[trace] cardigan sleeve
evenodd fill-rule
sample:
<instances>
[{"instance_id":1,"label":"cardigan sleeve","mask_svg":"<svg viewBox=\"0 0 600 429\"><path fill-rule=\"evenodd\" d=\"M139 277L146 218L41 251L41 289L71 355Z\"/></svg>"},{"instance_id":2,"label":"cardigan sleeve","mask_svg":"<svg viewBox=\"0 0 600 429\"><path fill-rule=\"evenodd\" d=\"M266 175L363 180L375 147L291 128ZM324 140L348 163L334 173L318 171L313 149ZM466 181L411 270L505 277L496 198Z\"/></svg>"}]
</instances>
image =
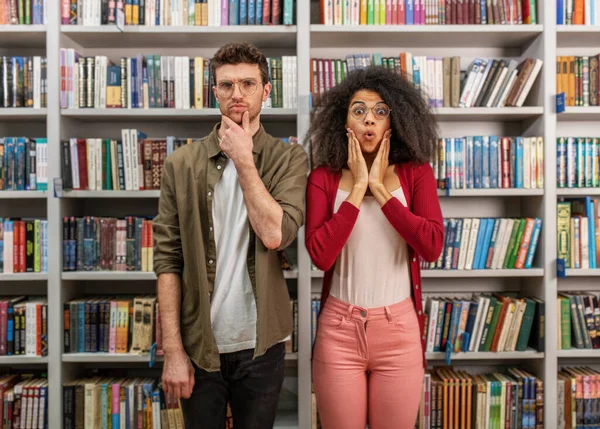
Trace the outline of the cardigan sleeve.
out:
<instances>
[{"instance_id":1,"label":"cardigan sleeve","mask_svg":"<svg viewBox=\"0 0 600 429\"><path fill-rule=\"evenodd\" d=\"M306 200L307 200L305 245L314 264L320 269L326 271L333 266L351 233L359 213L359 209L347 202L343 202L336 213L332 213L333 204L327 192L327 182L332 182L330 173L322 168L313 171L310 175L308 181Z\"/></svg>"},{"instance_id":2,"label":"cardigan sleeve","mask_svg":"<svg viewBox=\"0 0 600 429\"><path fill-rule=\"evenodd\" d=\"M432 169L429 163L424 163L413 168L414 179L410 191L412 202L412 210L406 207L394 196L382 206L382 210L389 222L404 239L417 253L420 257L429 262L435 261L439 256L443 247L444 234L443 219L438 197L436 184Z\"/></svg>"}]
</instances>

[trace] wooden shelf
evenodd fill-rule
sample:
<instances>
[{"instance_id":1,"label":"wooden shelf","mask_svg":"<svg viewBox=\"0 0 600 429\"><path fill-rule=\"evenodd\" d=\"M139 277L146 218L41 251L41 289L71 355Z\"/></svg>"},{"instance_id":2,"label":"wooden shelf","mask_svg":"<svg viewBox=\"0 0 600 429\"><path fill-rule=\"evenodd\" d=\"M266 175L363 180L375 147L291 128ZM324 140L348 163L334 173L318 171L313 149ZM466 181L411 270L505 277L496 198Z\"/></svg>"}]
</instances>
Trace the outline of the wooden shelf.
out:
<instances>
[{"instance_id":1,"label":"wooden shelf","mask_svg":"<svg viewBox=\"0 0 600 429\"><path fill-rule=\"evenodd\" d=\"M506 352L464 352L452 354L452 361L459 360L513 360L536 359L544 359L544 353L531 349L529 349L523 352L516 351ZM441 352L428 352L426 355L427 360L445 360L445 353Z\"/></svg>"},{"instance_id":2,"label":"wooden shelf","mask_svg":"<svg viewBox=\"0 0 600 429\"><path fill-rule=\"evenodd\" d=\"M450 189L449 191L443 190L438 190L438 196L441 197L521 197L544 196L544 189L522 189L500 188L498 189Z\"/></svg>"},{"instance_id":3,"label":"wooden shelf","mask_svg":"<svg viewBox=\"0 0 600 429\"><path fill-rule=\"evenodd\" d=\"M40 364L40 365L48 363L48 357L31 356L16 355L12 356L0 356L0 365L13 365L34 364Z\"/></svg>"},{"instance_id":4,"label":"wooden shelf","mask_svg":"<svg viewBox=\"0 0 600 429\"><path fill-rule=\"evenodd\" d=\"M0 281L45 281L49 278L47 273L0 273Z\"/></svg>"},{"instance_id":5,"label":"wooden shelf","mask_svg":"<svg viewBox=\"0 0 600 429\"><path fill-rule=\"evenodd\" d=\"M148 363L151 357L147 354L135 355L137 354L109 353L100 352L98 353L62 353L62 361L72 363ZM289 353L285 355L285 360L294 361L298 359L297 353ZM163 356L157 356L156 361L162 361L164 360Z\"/></svg>"},{"instance_id":6,"label":"wooden shelf","mask_svg":"<svg viewBox=\"0 0 600 429\"><path fill-rule=\"evenodd\" d=\"M544 107L534 106L526 107L492 107L454 108L450 107L434 108L433 113L439 121L466 122L486 122L509 121L517 122L543 115Z\"/></svg>"},{"instance_id":7,"label":"wooden shelf","mask_svg":"<svg viewBox=\"0 0 600 429\"><path fill-rule=\"evenodd\" d=\"M197 120L212 121L219 120L221 116L220 110L215 108L193 109L179 109L163 108L141 109L107 109L84 108L80 109L62 109L60 114L64 117L68 117L82 121L107 122L156 121L199 121ZM295 121L297 116L297 109L278 109L262 109L260 118L262 122L283 121Z\"/></svg>"},{"instance_id":8,"label":"wooden shelf","mask_svg":"<svg viewBox=\"0 0 600 429\"><path fill-rule=\"evenodd\" d=\"M0 193L0 199L47 199L47 191L18 191L2 190Z\"/></svg>"},{"instance_id":9,"label":"wooden shelf","mask_svg":"<svg viewBox=\"0 0 600 429\"><path fill-rule=\"evenodd\" d=\"M521 47L529 43L540 35L543 31L543 25L391 25L375 26L371 25L351 26L327 25L313 24L311 28L311 48L371 48L398 47L399 51L404 47L410 46L444 48L467 47L477 48L481 47L508 48Z\"/></svg>"},{"instance_id":10,"label":"wooden shelf","mask_svg":"<svg viewBox=\"0 0 600 429\"><path fill-rule=\"evenodd\" d=\"M585 47L596 48L600 47L600 26L596 25L595 26L587 25L557 25L557 48L578 48Z\"/></svg>"},{"instance_id":11,"label":"wooden shelf","mask_svg":"<svg viewBox=\"0 0 600 429\"><path fill-rule=\"evenodd\" d=\"M47 27L44 25L0 25L0 44L2 48L45 48L46 44L46 31ZM45 56L45 54L40 53L40 55Z\"/></svg>"},{"instance_id":12,"label":"wooden shelf","mask_svg":"<svg viewBox=\"0 0 600 429\"><path fill-rule=\"evenodd\" d=\"M195 26L125 26L123 33L115 26L92 26L62 25L61 32L75 42L85 48L119 48L123 46L154 49L169 48L179 48L187 46L194 46L195 48L218 47L225 43L243 41L252 43L260 49L271 48L295 48L297 35L296 26L222 26L217 27Z\"/></svg>"},{"instance_id":13,"label":"wooden shelf","mask_svg":"<svg viewBox=\"0 0 600 429\"><path fill-rule=\"evenodd\" d=\"M160 190L132 191L114 191L104 190L102 191L65 191L63 198L125 198L144 199L142 198L157 199L160 197Z\"/></svg>"},{"instance_id":14,"label":"wooden shelf","mask_svg":"<svg viewBox=\"0 0 600 429\"><path fill-rule=\"evenodd\" d=\"M572 348L574 349L561 350L557 350L556 353L558 358L600 358L600 349L582 349Z\"/></svg>"},{"instance_id":15,"label":"wooden shelf","mask_svg":"<svg viewBox=\"0 0 600 429\"><path fill-rule=\"evenodd\" d=\"M595 277L600 276L600 269L578 269L568 268L570 269L566 269L566 274L567 278L570 277Z\"/></svg>"},{"instance_id":16,"label":"wooden shelf","mask_svg":"<svg viewBox=\"0 0 600 429\"><path fill-rule=\"evenodd\" d=\"M40 122L46 120L47 113L47 109L45 108L36 109L32 108L6 108L0 107L0 121L4 121L8 120L13 121L31 121ZM0 32L0 38L2 35Z\"/></svg>"},{"instance_id":17,"label":"wooden shelf","mask_svg":"<svg viewBox=\"0 0 600 429\"><path fill-rule=\"evenodd\" d=\"M70 272L63 272L61 276L62 280L83 281L143 281L141 280L149 281L156 280L157 278L154 272L121 271L74 271ZM298 274L297 270L291 270L289 271L283 271L285 279L298 279Z\"/></svg>"},{"instance_id":18,"label":"wooden shelf","mask_svg":"<svg viewBox=\"0 0 600 429\"><path fill-rule=\"evenodd\" d=\"M600 121L600 107L596 106L581 107L579 106L566 106L565 111L556 115L557 121L561 122L572 121ZM600 33L598 36L600 40Z\"/></svg>"},{"instance_id":19,"label":"wooden shelf","mask_svg":"<svg viewBox=\"0 0 600 429\"><path fill-rule=\"evenodd\" d=\"M558 197L581 196L596 196L600 195L600 188L557 188L556 193Z\"/></svg>"},{"instance_id":20,"label":"wooden shelf","mask_svg":"<svg viewBox=\"0 0 600 429\"><path fill-rule=\"evenodd\" d=\"M494 270L490 269L476 270L443 270L439 269L431 270L422 270L421 273L422 278L491 278L518 277L541 277L545 274L542 268L533 268L531 269L502 269Z\"/></svg>"}]
</instances>

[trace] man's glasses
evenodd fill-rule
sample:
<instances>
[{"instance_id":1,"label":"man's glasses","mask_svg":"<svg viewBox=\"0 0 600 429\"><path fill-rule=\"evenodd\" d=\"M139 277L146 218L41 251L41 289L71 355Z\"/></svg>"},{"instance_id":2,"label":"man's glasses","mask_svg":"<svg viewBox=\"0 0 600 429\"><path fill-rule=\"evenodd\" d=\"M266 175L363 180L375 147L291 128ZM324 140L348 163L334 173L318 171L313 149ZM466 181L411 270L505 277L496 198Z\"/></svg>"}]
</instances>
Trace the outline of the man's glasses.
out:
<instances>
[{"instance_id":1,"label":"man's glasses","mask_svg":"<svg viewBox=\"0 0 600 429\"><path fill-rule=\"evenodd\" d=\"M365 118L370 109L375 119L379 120L383 120L387 118L392 110L384 103L380 102L371 108L367 107L364 103L357 103L352 105L349 109L350 112L353 117L358 120L361 120Z\"/></svg>"},{"instance_id":2,"label":"man's glasses","mask_svg":"<svg viewBox=\"0 0 600 429\"><path fill-rule=\"evenodd\" d=\"M234 91L234 86L237 85L239 90L241 94L245 96L249 96L253 95L257 91L259 84L256 80L252 79L244 79L237 82L233 82L225 80L218 82L216 87L218 95L224 98L228 98L232 96Z\"/></svg>"}]
</instances>

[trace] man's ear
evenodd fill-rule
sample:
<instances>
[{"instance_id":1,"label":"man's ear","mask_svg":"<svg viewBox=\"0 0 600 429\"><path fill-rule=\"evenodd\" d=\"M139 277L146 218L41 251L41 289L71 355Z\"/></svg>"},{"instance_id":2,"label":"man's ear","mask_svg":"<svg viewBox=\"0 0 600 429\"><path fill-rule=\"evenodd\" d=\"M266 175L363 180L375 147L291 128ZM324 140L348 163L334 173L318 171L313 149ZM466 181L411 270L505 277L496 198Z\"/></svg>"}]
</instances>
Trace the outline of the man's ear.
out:
<instances>
[{"instance_id":1,"label":"man's ear","mask_svg":"<svg viewBox=\"0 0 600 429\"><path fill-rule=\"evenodd\" d=\"M213 93L216 99L218 100L219 98L216 86L213 85L212 88Z\"/></svg>"},{"instance_id":2,"label":"man's ear","mask_svg":"<svg viewBox=\"0 0 600 429\"><path fill-rule=\"evenodd\" d=\"M268 100L269 96L270 93L272 89L272 84L270 83L268 83L264 85L262 101L264 102Z\"/></svg>"}]
</instances>

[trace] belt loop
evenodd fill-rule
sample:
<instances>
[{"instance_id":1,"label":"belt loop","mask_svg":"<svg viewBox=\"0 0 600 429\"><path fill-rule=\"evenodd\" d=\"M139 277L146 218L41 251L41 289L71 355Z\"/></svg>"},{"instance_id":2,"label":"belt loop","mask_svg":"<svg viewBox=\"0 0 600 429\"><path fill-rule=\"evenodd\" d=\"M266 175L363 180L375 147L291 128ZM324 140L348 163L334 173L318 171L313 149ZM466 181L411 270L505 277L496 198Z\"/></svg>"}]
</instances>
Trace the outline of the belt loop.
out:
<instances>
[{"instance_id":1,"label":"belt loop","mask_svg":"<svg viewBox=\"0 0 600 429\"><path fill-rule=\"evenodd\" d=\"M391 323L393 322L393 316L389 307L390 306L385 306L385 312L388 319L388 322Z\"/></svg>"},{"instance_id":2,"label":"belt loop","mask_svg":"<svg viewBox=\"0 0 600 429\"><path fill-rule=\"evenodd\" d=\"M348 308L347 312L346 317L348 321L351 321L352 317L352 313L354 308L354 305L349 305Z\"/></svg>"}]
</instances>

